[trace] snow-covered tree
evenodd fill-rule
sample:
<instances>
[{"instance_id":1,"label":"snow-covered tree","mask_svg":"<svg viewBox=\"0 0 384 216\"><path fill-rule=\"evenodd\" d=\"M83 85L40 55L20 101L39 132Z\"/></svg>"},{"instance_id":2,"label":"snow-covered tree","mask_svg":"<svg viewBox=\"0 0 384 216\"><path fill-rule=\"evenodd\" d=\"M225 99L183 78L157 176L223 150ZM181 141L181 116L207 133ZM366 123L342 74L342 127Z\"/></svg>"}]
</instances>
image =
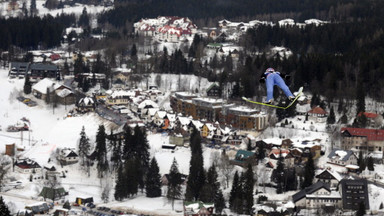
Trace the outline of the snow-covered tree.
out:
<instances>
[{"instance_id":1,"label":"snow-covered tree","mask_svg":"<svg viewBox=\"0 0 384 216\"><path fill-rule=\"evenodd\" d=\"M78 146L79 152L79 156L81 160L81 165L86 165L87 156L88 156L90 152L91 146L89 139L86 134L85 131L85 127L83 126L80 134L80 138Z\"/></svg>"}]
</instances>

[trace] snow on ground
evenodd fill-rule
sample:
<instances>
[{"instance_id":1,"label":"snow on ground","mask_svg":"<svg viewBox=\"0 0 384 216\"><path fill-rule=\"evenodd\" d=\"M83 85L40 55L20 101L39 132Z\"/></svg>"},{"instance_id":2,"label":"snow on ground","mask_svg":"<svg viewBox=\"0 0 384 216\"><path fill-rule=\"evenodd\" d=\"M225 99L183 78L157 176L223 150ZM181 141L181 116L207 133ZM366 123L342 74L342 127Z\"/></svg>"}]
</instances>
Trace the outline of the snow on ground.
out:
<instances>
[{"instance_id":1,"label":"snow on ground","mask_svg":"<svg viewBox=\"0 0 384 216\"><path fill-rule=\"evenodd\" d=\"M61 13L68 14L74 13L76 15L81 15L82 12L84 7L86 8L88 14L96 14L114 8L112 7L97 6L91 5L84 5L76 3L75 6L71 7L65 7L62 9L58 9L50 10L43 6L43 5L47 1L41 0L37 0L36 3L37 8L40 16L45 16L43 15L49 14L53 16L54 17L61 14Z\"/></svg>"},{"instance_id":2,"label":"snow on ground","mask_svg":"<svg viewBox=\"0 0 384 216\"><path fill-rule=\"evenodd\" d=\"M77 149L77 145L82 126L84 126L86 133L90 138L91 142L94 142L97 130L100 124L106 125L108 132L110 123L102 119L93 113L87 114L82 116L65 118L67 113L73 106L59 106L53 111L52 107L31 95L26 96L37 102L39 106L33 107L29 107L17 100L16 96L23 95L22 91L24 80L13 79L9 80L7 77L8 71L4 69L0 69L0 101L2 109L0 109L0 123L2 130L0 133L0 152L5 153L5 144L16 143L17 146L26 148L22 156L33 159L42 166L48 165L48 160L56 150L58 148L69 147ZM104 204L120 208L124 207L128 210L134 212L132 209L143 211L147 211L148 214L159 213L163 215L179 215L172 208L170 204L165 197L153 199L147 198L142 194L122 202L116 202L113 198L115 180L113 175L107 177L108 181L101 181L96 176L96 171L93 167L89 178L85 171L77 164L62 167L58 164L50 162L49 165L54 165L60 173L64 172L66 177L60 178L63 188L70 193L65 199L74 202L77 197L93 197L96 204L102 204L101 195L102 188L107 184L111 188L110 195L110 203ZM155 156L158 162L161 175L168 173L174 157L177 161L179 166L179 171L185 174L189 174L189 163L191 156L189 148L179 147L174 151L161 149L162 144L169 144L169 138L167 134L155 133L150 132L148 135L151 156ZM30 175L12 172L8 175L23 182L23 189L12 189L2 194L6 202L10 202L14 209L23 209L25 205L39 201L38 195L43 187L41 180L35 179L31 182L29 180ZM30 120L30 124L31 132L23 131L23 142L20 138L22 133L18 132L14 133L6 132L7 127L21 121L22 116ZM211 165L212 157L212 153L219 150L204 148L205 169ZM175 204L175 209L180 209L182 203L178 200Z\"/></svg>"}]
</instances>

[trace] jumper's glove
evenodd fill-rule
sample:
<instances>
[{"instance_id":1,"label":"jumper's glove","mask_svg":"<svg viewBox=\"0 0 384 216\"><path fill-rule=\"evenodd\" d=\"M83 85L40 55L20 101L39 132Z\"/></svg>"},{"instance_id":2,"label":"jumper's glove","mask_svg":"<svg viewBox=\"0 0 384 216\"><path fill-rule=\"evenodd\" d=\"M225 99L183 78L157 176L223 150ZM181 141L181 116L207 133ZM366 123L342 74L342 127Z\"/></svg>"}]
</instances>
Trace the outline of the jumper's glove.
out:
<instances>
[{"instance_id":1,"label":"jumper's glove","mask_svg":"<svg viewBox=\"0 0 384 216\"><path fill-rule=\"evenodd\" d=\"M261 77L259 81L261 83L265 83L265 77Z\"/></svg>"}]
</instances>

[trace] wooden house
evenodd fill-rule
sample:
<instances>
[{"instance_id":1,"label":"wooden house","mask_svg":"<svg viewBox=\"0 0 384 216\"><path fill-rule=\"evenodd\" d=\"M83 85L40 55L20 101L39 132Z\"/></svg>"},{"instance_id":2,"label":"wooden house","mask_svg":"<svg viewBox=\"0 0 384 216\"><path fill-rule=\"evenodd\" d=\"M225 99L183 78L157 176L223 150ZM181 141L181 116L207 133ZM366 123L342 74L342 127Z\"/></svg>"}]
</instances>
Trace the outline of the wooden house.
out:
<instances>
[{"instance_id":1,"label":"wooden house","mask_svg":"<svg viewBox=\"0 0 384 216\"><path fill-rule=\"evenodd\" d=\"M296 194L292 195L292 199L295 204L296 207L310 209L314 209L322 207L328 205L332 205L336 207L341 207L342 203L342 199L340 193L337 191L332 191L326 183L319 181L318 182L296 193Z\"/></svg>"}]
</instances>

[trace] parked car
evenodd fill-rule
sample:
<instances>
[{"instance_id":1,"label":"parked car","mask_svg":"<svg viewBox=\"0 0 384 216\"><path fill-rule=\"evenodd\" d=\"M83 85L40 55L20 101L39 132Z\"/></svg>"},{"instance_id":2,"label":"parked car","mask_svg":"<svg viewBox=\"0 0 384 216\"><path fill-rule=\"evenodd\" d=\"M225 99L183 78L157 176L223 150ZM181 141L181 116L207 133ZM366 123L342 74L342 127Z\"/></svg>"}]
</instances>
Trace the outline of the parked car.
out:
<instances>
[{"instance_id":1,"label":"parked car","mask_svg":"<svg viewBox=\"0 0 384 216\"><path fill-rule=\"evenodd\" d=\"M20 96L16 98L18 99L16 100L20 100L18 101L22 102L26 99L24 98L26 97Z\"/></svg>"},{"instance_id":2,"label":"parked car","mask_svg":"<svg viewBox=\"0 0 384 216\"><path fill-rule=\"evenodd\" d=\"M32 101L30 101L26 103L25 104L30 107L33 107L37 105L37 103L36 102L31 100Z\"/></svg>"}]
</instances>

